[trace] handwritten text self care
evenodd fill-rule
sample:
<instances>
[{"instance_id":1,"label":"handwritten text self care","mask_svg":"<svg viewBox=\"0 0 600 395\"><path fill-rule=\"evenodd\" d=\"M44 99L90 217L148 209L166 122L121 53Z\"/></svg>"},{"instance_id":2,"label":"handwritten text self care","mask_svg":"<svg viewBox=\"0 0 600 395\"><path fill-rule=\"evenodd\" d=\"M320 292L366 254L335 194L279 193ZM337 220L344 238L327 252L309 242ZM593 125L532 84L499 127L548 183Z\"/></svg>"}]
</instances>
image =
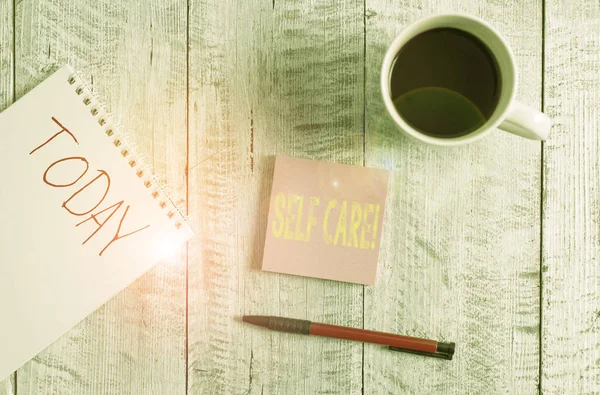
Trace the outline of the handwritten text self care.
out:
<instances>
[{"instance_id":1,"label":"handwritten text self care","mask_svg":"<svg viewBox=\"0 0 600 395\"><path fill-rule=\"evenodd\" d=\"M274 205L275 218L272 223L272 233L275 238L282 238L286 240L291 240L309 242L314 235L314 230L318 225L322 230L322 240L325 244L363 249L374 249L376 244L377 227L379 222L380 204L360 203L349 200L323 199L314 196L306 197L302 195L278 193L275 198ZM324 214L322 218L317 218L316 213L324 208Z\"/></svg>"}]
</instances>

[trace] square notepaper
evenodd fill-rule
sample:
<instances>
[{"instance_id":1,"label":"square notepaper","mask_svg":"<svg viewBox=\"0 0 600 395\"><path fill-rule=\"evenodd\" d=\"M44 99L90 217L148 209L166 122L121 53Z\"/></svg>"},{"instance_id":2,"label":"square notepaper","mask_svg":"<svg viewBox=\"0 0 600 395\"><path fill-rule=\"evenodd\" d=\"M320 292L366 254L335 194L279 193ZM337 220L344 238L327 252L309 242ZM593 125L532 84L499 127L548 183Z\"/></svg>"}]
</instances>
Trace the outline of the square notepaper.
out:
<instances>
[{"instance_id":1,"label":"square notepaper","mask_svg":"<svg viewBox=\"0 0 600 395\"><path fill-rule=\"evenodd\" d=\"M312 277L371 285L375 282L389 176L389 172L385 170L278 156L275 166L262 270Z\"/></svg>"}]
</instances>

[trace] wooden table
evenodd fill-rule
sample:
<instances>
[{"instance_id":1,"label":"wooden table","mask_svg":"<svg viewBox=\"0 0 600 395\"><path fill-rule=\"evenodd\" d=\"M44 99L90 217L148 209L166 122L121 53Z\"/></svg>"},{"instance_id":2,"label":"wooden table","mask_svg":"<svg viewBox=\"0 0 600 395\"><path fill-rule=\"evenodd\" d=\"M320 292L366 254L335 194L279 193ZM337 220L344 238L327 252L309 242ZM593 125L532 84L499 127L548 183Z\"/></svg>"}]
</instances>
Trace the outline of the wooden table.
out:
<instances>
[{"instance_id":1,"label":"wooden table","mask_svg":"<svg viewBox=\"0 0 600 395\"><path fill-rule=\"evenodd\" d=\"M600 389L600 176L598 119L600 110L600 3L590 0L374 0L341 2L334 0L188 0L117 1L0 0L0 110L5 108L67 61L80 70L137 142L158 175L182 201L198 234L178 264L157 266L0 385L0 394L398 394L412 393L545 394L599 393ZM518 99L549 114L555 123L550 140L543 144L496 132L475 144L453 150L416 144L399 135L385 114L379 91L379 68L385 48L404 26L422 16L443 11L463 11L483 17L504 34L512 47L520 70ZM363 286L260 272L272 169L276 153L393 170L376 286ZM379 346L274 333L242 325L237 318L242 314L274 314L458 342L456 357L450 362L390 352ZM10 325L10 317L3 316L1 325Z\"/></svg>"}]
</instances>

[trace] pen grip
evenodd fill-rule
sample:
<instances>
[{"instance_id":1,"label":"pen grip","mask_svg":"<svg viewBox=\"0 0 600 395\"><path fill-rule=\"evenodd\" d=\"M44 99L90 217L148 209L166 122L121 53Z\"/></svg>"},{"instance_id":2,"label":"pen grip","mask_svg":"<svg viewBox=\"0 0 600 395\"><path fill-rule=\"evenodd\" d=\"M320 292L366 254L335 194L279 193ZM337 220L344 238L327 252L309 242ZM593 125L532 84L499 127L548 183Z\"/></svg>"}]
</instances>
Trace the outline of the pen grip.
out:
<instances>
[{"instance_id":1,"label":"pen grip","mask_svg":"<svg viewBox=\"0 0 600 395\"><path fill-rule=\"evenodd\" d=\"M293 319L289 318L277 317L269 317L268 328L275 331L291 333L300 334L304 334L308 335L311 322L306 320Z\"/></svg>"}]
</instances>

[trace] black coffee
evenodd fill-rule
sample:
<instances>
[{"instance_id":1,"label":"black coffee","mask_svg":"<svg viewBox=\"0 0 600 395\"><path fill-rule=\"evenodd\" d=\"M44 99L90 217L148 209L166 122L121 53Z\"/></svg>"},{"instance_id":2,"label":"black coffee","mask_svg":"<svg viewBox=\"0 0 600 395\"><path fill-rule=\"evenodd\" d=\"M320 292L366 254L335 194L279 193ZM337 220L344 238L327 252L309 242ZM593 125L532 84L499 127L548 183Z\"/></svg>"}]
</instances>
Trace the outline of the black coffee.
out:
<instances>
[{"instance_id":1,"label":"black coffee","mask_svg":"<svg viewBox=\"0 0 600 395\"><path fill-rule=\"evenodd\" d=\"M501 87L501 79L497 63L492 53L478 38L464 31L450 28L440 28L427 31L414 37L402 47L392 67L390 83L392 99L397 110L404 120L414 128L427 135L438 137L455 137L467 134L475 130L485 123L491 116L498 103Z\"/></svg>"}]
</instances>

